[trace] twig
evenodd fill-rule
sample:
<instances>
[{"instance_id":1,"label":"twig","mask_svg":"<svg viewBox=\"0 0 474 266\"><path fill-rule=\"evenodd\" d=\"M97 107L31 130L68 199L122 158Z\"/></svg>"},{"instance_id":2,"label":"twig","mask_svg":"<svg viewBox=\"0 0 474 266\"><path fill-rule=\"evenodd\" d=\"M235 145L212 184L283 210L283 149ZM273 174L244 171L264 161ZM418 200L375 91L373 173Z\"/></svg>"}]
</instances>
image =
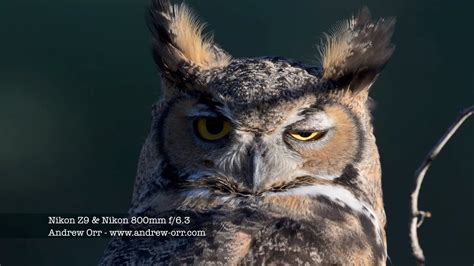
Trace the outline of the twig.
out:
<instances>
[{"instance_id":1,"label":"twig","mask_svg":"<svg viewBox=\"0 0 474 266\"><path fill-rule=\"evenodd\" d=\"M427 155L422 163L415 173L415 187L411 195L411 209L410 230L410 234L412 253L416 260L418 265L425 265L425 258L418 239L417 228L421 226L425 218L431 217L431 213L426 211L420 211L418 208L418 202L419 194L424 177L429 167L448 141L454 134L468 117L473 114L474 110L474 105L462 111L458 116L454 122L448 129L443 136Z\"/></svg>"}]
</instances>

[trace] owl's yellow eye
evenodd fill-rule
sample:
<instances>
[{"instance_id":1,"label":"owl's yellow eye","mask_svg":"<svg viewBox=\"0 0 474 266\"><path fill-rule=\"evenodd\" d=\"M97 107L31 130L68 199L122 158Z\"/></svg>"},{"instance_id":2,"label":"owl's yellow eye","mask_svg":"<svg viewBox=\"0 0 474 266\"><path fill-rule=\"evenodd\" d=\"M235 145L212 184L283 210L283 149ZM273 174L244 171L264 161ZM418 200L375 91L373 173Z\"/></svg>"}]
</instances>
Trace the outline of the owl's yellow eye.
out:
<instances>
[{"instance_id":1,"label":"owl's yellow eye","mask_svg":"<svg viewBox=\"0 0 474 266\"><path fill-rule=\"evenodd\" d=\"M215 141L223 138L229 134L231 130L231 126L229 122L221 118L200 118L195 121L195 131L197 132L198 136L205 140L210 141Z\"/></svg>"},{"instance_id":2,"label":"owl's yellow eye","mask_svg":"<svg viewBox=\"0 0 474 266\"><path fill-rule=\"evenodd\" d=\"M293 138L300 141L307 141L316 140L322 137L324 132L320 131L316 131L312 132L308 131L288 131L288 134Z\"/></svg>"}]
</instances>

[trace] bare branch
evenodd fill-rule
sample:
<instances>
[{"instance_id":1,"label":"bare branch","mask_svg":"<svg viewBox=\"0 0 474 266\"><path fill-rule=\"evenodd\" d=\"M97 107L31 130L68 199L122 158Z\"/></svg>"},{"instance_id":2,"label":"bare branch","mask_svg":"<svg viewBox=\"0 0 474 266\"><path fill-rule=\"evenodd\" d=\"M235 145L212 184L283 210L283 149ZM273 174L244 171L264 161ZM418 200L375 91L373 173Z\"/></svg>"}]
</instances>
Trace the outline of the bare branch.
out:
<instances>
[{"instance_id":1,"label":"bare branch","mask_svg":"<svg viewBox=\"0 0 474 266\"><path fill-rule=\"evenodd\" d=\"M418 202L419 194L424 177L432 162L440 152L448 141L454 134L469 116L473 114L474 110L474 106L470 106L459 114L455 121L448 129L443 136L427 155L424 160L415 173L415 187L411 195L411 209L410 230L410 234L412 253L416 260L418 265L425 265L425 258L418 239L417 228L421 226L425 218L431 217L431 213L426 211L420 211L418 208Z\"/></svg>"}]
</instances>

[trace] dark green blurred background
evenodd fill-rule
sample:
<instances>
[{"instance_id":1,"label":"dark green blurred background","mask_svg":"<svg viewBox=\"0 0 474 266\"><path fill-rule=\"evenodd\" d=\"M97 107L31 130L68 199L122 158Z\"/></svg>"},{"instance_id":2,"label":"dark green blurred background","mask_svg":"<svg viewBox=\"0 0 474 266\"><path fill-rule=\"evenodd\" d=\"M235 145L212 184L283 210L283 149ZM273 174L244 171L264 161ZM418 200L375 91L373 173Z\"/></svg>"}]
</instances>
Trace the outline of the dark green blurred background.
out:
<instances>
[{"instance_id":1,"label":"dark green blurred background","mask_svg":"<svg viewBox=\"0 0 474 266\"><path fill-rule=\"evenodd\" d=\"M0 213L60 213L125 212L129 205L138 155L149 128L151 104L160 96L159 79L151 58L149 36L144 20L146 1L120 0L72 0L66 1L0 0ZM394 265L413 265L410 255L407 225L409 200L413 173L422 159L462 108L474 103L472 3L457 1L370 0L362 1L336 0L326 1L306 0L291 5L289 1L196 1L187 1L209 25L219 43L235 57L278 55L315 62L316 46L323 31L327 31L335 22L352 14L366 4L375 16L397 16L398 20L394 41L397 45L396 52L374 87L372 95L378 103L375 112L375 128L383 166L383 182L388 223L389 254ZM433 216L420 230L422 243L430 265L472 265L474 244L473 229L474 119L467 122L443 151L430 170L421 193L421 207L433 211ZM96 264L108 239L0 239L0 265L44 264L53 265Z\"/></svg>"}]
</instances>

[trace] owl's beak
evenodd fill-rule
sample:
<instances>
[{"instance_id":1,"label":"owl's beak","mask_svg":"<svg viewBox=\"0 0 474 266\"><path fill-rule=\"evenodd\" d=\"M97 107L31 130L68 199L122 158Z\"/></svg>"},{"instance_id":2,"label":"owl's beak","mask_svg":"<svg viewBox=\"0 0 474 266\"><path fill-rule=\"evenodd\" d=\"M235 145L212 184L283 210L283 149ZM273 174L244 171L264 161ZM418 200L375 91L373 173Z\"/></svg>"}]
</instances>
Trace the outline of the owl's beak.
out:
<instances>
[{"instance_id":1,"label":"owl's beak","mask_svg":"<svg viewBox=\"0 0 474 266\"><path fill-rule=\"evenodd\" d=\"M245 182L249 189L255 194L262 191L265 179L268 175L268 171L264 152L262 152L262 148L259 144L258 146L253 146L250 151L250 155L248 159L248 170L245 176Z\"/></svg>"},{"instance_id":2,"label":"owl's beak","mask_svg":"<svg viewBox=\"0 0 474 266\"><path fill-rule=\"evenodd\" d=\"M251 147L247 150L246 159L247 163L243 164L239 174L243 184L248 192L257 195L270 189L275 185L278 185L295 174L294 171L297 164L293 163L288 156L278 156L283 153L277 151L279 145L274 145L271 141L267 143L266 140L259 138L255 138L255 140Z\"/></svg>"}]
</instances>

